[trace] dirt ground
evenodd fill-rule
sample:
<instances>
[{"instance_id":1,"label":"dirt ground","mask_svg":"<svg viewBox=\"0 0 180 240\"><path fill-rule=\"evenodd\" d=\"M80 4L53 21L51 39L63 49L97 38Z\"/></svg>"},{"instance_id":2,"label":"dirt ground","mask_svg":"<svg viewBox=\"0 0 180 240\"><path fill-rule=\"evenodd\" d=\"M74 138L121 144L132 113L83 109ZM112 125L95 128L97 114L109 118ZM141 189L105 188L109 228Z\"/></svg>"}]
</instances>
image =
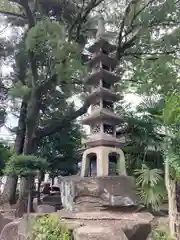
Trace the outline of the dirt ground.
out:
<instances>
[{"instance_id":1,"label":"dirt ground","mask_svg":"<svg viewBox=\"0 0 180 240\"><path fill-rule=\"evenodd\" d=\"M10 217L14 217L15 219L14 215L16 207L16 205L9 206L11 205L7 204L1 204L0 207L0 213L1 213L5 216Z\"/></svg>"}]
</instances>

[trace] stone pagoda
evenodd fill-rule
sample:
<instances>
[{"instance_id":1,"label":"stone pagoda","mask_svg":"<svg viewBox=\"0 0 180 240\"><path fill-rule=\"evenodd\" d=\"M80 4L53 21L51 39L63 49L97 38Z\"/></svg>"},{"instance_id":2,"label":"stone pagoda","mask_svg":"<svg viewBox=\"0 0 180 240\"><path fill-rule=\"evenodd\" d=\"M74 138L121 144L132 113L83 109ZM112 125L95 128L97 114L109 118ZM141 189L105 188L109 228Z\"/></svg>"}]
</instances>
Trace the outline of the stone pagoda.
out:
<instances>
[{"instance_id":1,"label":"stone pagoda","mask_svg":"<svg viewBox=\"0 0 180 240\"><path fill-rule=\"evenodd\" d=\"M97 40L89 49L93 56L91 60L87 64L92 70L92 72L86 80L86 84L90 85L92 90L87 99L91 104L91 113L83 119L82 123L90 126L90 135L84 142L87 148L83 153L81 169L81 175L70 176L63 178L60 183L61 187L61 196L62 204L64 208L73 212L90 211L110 207L131 207L137 206L137 202L134 179L126 174L125 161L124 153L121 149L121 141L116 138L116 125L122 121L121 117L114 113L114 102L118 101L120 98L113 90L114 83L119 80L119 77L114 74L113 71L116 65L116 60L112 59L110 54L117 48L110 44L105 38L104 20L100 17L99 26L97 33Z\"/></svg>"},{"instance_id":2,"label":"stone pagoda","mask_svg":"<svg viewBox=\"0 0 180 240\"><path fill-rule=\"evenodd\" d=\"M91 85L91 92L88 97L87 101L91 103L91 113L83 119L82 123L90 126L90 134L87 139L83 142L87 148L84 152L82 160L81 177L94 176L122 175L122 174L126 175L124 155L122 150L120 148L122 144L121 140L116 137L116 125L122 121L121 117L114 113L114 102L120 100L120 96L113 91L113 84L118 81L119 77L113 73L113 71L117 64L116 60L109 55L116 50L116 46L112 45L106 40L106 36L103 17L100 17L97 34L96 35L97 38L95 43L87 49L92 55L91 60L87 63L90 69L92 69L91 73L87 79L85 84ZM112 167L114 165L114 172L112 168Z\"/></svg>"}]
</instances>

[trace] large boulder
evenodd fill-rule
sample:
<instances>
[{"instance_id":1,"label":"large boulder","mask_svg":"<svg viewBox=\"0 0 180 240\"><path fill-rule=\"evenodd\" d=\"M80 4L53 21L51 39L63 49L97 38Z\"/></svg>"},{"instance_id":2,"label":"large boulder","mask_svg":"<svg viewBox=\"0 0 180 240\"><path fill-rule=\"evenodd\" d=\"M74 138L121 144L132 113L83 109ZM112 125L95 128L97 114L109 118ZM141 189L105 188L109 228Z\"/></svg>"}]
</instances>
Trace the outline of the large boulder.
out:
<instances>
[{"instance_id":1,"label":"large boulder","mask_svg":"<svg viewBox=\"0 0 180 240\"><path fill-rule=\"evenodd\" d=\"M82 178L78 176L64 177L61 183L61 198L63 207L69 210L78 211L92 211L92 209L111 206L117 207L128 207L137 206L138 202L135 189L135 183L133 177L125 176L121 176L97 177L90 177Z\"/></svg>"},{"instance_id":2,"label":"large boulder","mask_svg":"<svg viewBox=\"0 0 180 240\"><path fill-rule=\"evenodd\" d=\"M0 234L1 232L5 226L7 224L13 221L13 218L5 216L2 214L0 214Z\"/></svg>"},{"instance_id":3,"label":"large boulder","mask_svg":"<svg viewBox=\"0 0 180 240\"><path fill-rule=\"evenodd\" d=\"M113 211L106 211L108 210L103 211L79 212L74 212L63 210L62 210L58 212L61 219L65 221L72 221L77 222L77 221L85 226L89 226L96 227L96 226L105 228L109 229L110 228L112 232L114 232L116 236L121 236L123 231L124 232L128 240L146 240L148 235L151 231L151 223L153 219L153 215L147 212L136 213L132 213Z\"/></svg>"},{"instance_id":4,"label":"large boulder","mask_svg":"<svg viewBox=\"0 0 180 240\"><path fill-rule=\"evenodd\" d=\"M42 193L45 194L50 194L50 183L44 183L43 186Z\"/></svg>"},{"instance_id":5,"label":"large boulder","mask_svg":"<svg viewBox=\"0 0 180 240\"><path fill-rule=\"evenodd\" d=\"M118 235L116 235L116 233L109 228L105 227L87 225L87 226L82 227L78 228L75 229L73 233L74 239L75 240L111 240L128 240L126 236L123 231L120 231Z\"/></svg>"},{"instance_id":6,"label":"large boulder","mask_svg":"<svg viewBox=\"0 0 180 240\"><path fill-rule=\"evenodd\" d=\"M48 205L38 205L36 209L36 213L51 213L56 212L56 208L54 206Z\"/></svg>"},{"instance_id":7,"label":"large boulder","mask_svg":"<svg viewBox=\"0 0 180 240\"><path fill-rule=\"evenodd\" d=\"M69 212L62 210L57 213L51 213L59 218L59 220L66 226L69 231L73 233L74 240L136 240L147 240L147 237L151 230L151 226L150 226L153 216L147 212L148 213L134 213L112 212L108 211L86 212ZM44 213L40 214L34 213L28 216L24 215L20 222L18 232L19 240L25 240L29 233L31 232L35 219L45 215Z\"/></svg>"},{"instance_id":8,"label":"large boulder","mask_svg":"<svg viewBox=\"0 0 180 240\"><path fill-rule=\"evenodd\" d=\"M0 240L18 240L18 230L19 222L21 221L17 220L15 220L11 222L7 224L6 224L2 231L0 235Z\"/></svg>"},{"instance_id":9,"label":"large boulder","mask_svg":"<svg viewBox=\"0 0 180 240\"><path fill-rule=\"evenodd\" d=\"M122 227L122 229L128 238L128 240L138 240L143 239L141 240L146 240L149 235L151 231L151 227L150 223L139 223L135 224L135 222L129 222L129 223L126 227Z\"/></svg>"},{"instance_id":10,"label":"large boulder","mask_svg":"<svg viewBox=\"0 0 180 240\"><path fill-rule=\"evenodd\" d=\"M132 212L123 212L119 210L114 211L106 210L95 211L80 212L76 212L68 211L64 209L63 209L59 211L58 210L59 218L65 222L69 222L70 221L72 222L81 224L85 226L92 227L96 227L96 226L109 229L110 227L111 232L113 232L116 236L121 237L123 231L126 236L128 240L146 240L148 236L151 231L151 223L154 218L153 215L147 212L134 213ZM114 238L110 238L110 240L114 240ZM76 230L79 231L81 230Z\"/></svg>"},{"instance_id":11,"label":"large boulder","mask_svg":"<svg viewBox=\"0 0 180 240\"><path fill-rule=\"evenodd\" d=\"M40 214L34 213L30 213L32 214L27 215L29 214L24 214L20 221L18 229L18 236L20 240L24 240L28 238L27 237L31 231L32 229L32 225L33 227L34 222ZM42 216L44 215L43 213Z\"/></svg>"},{"instance_id":12,"label":"large boulder","mask_svg":"<svg viewBox=\"0 0 180 240\"><path fill-rule=\"evenodd\" d=\"M57 209L61 209L62 204L61 201L61 196L60 194L57 194L53 195L47 195L42 197L41 199L41 203L45 205L49 205L53 206Z\"/></svg>"}]
</instances>

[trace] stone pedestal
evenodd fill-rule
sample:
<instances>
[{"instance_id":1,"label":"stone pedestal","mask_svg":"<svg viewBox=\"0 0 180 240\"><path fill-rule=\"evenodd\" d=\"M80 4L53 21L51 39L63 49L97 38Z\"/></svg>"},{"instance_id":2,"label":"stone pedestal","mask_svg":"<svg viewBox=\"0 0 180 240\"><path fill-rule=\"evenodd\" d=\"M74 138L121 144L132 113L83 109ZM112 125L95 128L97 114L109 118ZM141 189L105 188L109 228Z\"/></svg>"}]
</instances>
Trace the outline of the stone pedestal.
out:
<instances>
[{"instance_id":1,"label":"stone pedestal","mask_svg":"<svg viewBox=\"0 0 180 240\"><path fill-rule=\"evenodd\" d=\"M135 188L135 183L133 177L125 176L120 176L96 177L88 177L82 178L78 176L65 177L61 182L61 198L63 207L68 210L73 211L90 211L101 208L110 207L131 207L137 205L137 198Z\"/></svg>"}]
</instances>

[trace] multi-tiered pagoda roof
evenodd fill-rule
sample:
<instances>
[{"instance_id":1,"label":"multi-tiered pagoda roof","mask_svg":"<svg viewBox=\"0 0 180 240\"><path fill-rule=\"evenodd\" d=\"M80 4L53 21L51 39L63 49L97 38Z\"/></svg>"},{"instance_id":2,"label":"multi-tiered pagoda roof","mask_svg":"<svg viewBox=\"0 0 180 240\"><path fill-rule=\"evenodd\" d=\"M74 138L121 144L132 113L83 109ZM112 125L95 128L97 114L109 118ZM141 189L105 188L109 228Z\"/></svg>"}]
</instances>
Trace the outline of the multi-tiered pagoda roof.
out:
<instances>
[{"instance_id":1,"label":"multi-tiered pagoda roof","mask_svg":"<svg viewBox=\"0 0 180 240\"><path fill-rule=\"evenodd\" d=\"M97 40L93 45L89 47L88 51L92 54L92 58L87 63L88 67L92 70L90 74L85 81L85 83L91 86L92 90L88 97L87 96L88 100L91 104L91 113L82 120L82 123L90 126L90 134L84 142L88 147L103 146L112 146L116 147L121 145L121 141L116 138L116 125L122 121L122 118L114 112L114 103L122 98L118 94L113 91L113 87L115 82L119 81L119 77L115 74L113 72L117 64L116 60L109 55L116 50L116 46L109 43L103 36L99 36Z\"/></svg>"}]
</instances>

